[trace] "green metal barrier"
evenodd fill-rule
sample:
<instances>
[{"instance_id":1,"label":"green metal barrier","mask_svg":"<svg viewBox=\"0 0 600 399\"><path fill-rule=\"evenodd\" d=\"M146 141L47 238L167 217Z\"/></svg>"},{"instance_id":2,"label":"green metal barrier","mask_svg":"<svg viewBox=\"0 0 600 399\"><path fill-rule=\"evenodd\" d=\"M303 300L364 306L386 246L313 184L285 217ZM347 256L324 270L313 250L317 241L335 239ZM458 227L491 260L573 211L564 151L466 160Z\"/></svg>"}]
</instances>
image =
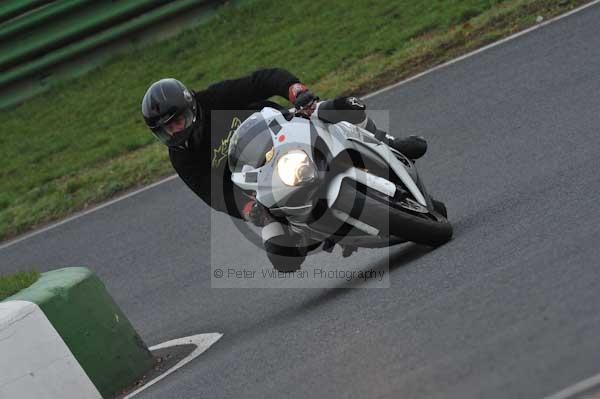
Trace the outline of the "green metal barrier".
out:
<instances>
[{"instance_id":1,"label":"green metal barrier","mask_svg":"<svg viewBox=\"0 0 600 399\"><path fill-rule=\"evenodd\" d=\"M110 58L112 54L134 47L139 43L157 39L208 19L223 0L57 0L53 1L25 0L0 1L0 109L10 107L46 90L58 81L82 74ZM230 0L234 5L239 0Z\"/></svg>"},{"instance_id":2,"label":"green metal barrier","mask_svg":"<svg viewBox=\"0 0 600 399\"><path fill-rule=\"evenodd\" d=\"M52 3L52 1L46 0L13 0L4 2L0 6L0 22L6 21L16 17L45 4Z\"/></svg>"},{"instance_id":3,"label":"green metal barrier","mask_svg":"<svg viewBox=\"0 0 600 399\"><path fill-rule=\"evenodd\" d=\"M130 0L121 2L98 2L93 9L81 18L71 18L67 21L58 21L36 35L27 35L21 40L0 47L0 71L5 71L10 67L29 60L70 43L74 42L94 33L145 12L157 6L168 2L164 0Z\"/></svg>"},{"instance_id":4,"label":"green metal barrier","mask_svg":"<svg viewBox=\"0 0 600 399\"><path fill-rule=\"evenodd\" d=\"M24 78L58 63L83 53L117 38L150 25L170 16L186 10L198 4L198 0L181 0L169 4L160 8L147 13L142 16L83 40L76 42L69 46L61 48L24 65L19 68L0 75L0 87L8 84L14 81Z\"/></svg>"},{"instance_id":5,"label":"green metal barrier","mask_svg":"<svg viewBox=\"0 0 600 399\"><path fill-rule=\"evenodd\" d=\"M87 4L92 2L92 0L67 0L53 3L41 8L34 10L20 18L14 19L6 22L0 26L0 43L5 41L16 35L43 25L52 22L51 20L56 18L63 17L69 13Z\"/></svg>"}]
</instances>

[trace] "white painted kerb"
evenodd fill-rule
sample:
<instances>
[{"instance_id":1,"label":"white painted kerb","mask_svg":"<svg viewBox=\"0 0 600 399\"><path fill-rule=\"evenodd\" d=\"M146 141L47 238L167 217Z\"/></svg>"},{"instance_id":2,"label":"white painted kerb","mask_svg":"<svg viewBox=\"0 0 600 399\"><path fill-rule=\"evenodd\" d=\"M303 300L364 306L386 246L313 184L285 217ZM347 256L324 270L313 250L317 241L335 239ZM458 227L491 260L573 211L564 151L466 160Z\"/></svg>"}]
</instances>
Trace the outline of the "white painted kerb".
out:
<instances>
[{"instance_id":1,"label":"white painted kerb","mask_svg":"<svg viewBox=\"0 0 600 399\"><path fill-rule=\"evenodd\" d=\"M0 398L37 399L102 399L100 394L43 312L36 304L25 301L0 302Z\"/></svg>"}]
</instances>

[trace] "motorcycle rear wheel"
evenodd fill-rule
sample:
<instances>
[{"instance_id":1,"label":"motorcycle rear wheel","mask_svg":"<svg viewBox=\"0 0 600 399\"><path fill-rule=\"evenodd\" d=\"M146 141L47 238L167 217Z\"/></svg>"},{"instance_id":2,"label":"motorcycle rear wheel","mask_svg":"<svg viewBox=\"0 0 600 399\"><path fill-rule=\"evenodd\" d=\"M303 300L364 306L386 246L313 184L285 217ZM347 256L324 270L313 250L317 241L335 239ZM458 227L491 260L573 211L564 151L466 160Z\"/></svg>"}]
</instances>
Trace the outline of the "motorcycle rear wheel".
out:
<instances>
[{"instance_id":1,"label":"motorcycle rear wheel","mask_svg":"<svg viewBox=\"0 0 600 399\"><path fill-rule=\"evenodd\" d=\"M408 209L393 203L384 195L378 195L367 190L363 192L350 184L342 184L339 195L332 207L346 213L379 230L382 235L400 238L420 244L437 247L447 242L453 237L453 228L445 217L436 212L412 212Z\"/></svg>"}]
</instances>

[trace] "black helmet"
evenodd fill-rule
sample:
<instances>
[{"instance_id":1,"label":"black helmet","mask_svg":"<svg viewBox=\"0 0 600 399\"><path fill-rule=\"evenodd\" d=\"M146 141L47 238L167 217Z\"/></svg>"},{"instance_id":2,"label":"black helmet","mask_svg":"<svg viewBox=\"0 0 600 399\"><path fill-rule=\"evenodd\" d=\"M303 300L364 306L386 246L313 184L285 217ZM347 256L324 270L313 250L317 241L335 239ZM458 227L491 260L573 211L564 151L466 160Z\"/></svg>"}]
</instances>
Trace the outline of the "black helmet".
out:
<instances>
[{"instance_id":1,"label":"black helmet","mask_svg":"<svg viewBox=\"0 0 600 399\"><path fill-rule=\"evenodd\" d=\"M197 107L196 102L191 91L186 88L181 82L175 79L169 78L157 81L150 86L143 98L142 103L142 112L146 123L156 137L163 143L170 147L175 147L182 146L190 137L196 125L200 126L200 123L196 123L197 115Z\"/></svg>"}]
</instances>

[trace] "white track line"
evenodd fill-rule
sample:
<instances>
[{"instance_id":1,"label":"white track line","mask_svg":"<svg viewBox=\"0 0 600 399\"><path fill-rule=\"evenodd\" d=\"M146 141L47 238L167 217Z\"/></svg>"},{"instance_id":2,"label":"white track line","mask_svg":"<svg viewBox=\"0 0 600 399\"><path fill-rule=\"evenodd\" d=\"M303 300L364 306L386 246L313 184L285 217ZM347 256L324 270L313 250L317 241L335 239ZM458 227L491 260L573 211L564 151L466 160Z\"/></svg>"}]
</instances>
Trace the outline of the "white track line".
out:
<instances>
[{"instance_id":1,"label":"white track line","mask_svg":"<svg viewBox=\"0 0 600 399\"><path fill-rule=\"evenodd\" d=\"M600 374L599 374L579 382L556 393L552 395L545 398L546 399L567 399L572 397L596 386L600 384Z\"/></svg>"},{"instance_id":2,"label":"white track line","mask_svg":"<svg viewBox=\"0 0 600 399\"><path fill-rule=\"evenodd\" d=\"M182 345L187 345L191 344L196 345L196 348L186 357L162 374L126 396L122 399L129 399L133 397L151 386L157 383L193 360L205 351L224 335L220 333L208 333L206 334L200 334L188 337L173 340L148 348L152 351Z\"/></svg>"},{"instance_id":3,"label":"white track line","mask_svg":"<svg viewBox=\"0 0 600 399\"><path fill-rule=\"evenodd\" d=\"M31 232L12 240L6 242L0 245L0 251L8 247L57 227L94 212L120 201L134 196L171 180L175 179L178 175L172 175L168 177L156 182L111 200L102 204L81 212L79 212L67 218L55 223L49 225L45 227Z\"/></svg>"},{"instance_id":4,"label":"white track line","mask_svg":"<svg viewBox=\"0 0 600 399\"><path fill-rule=\"evenodd\" d=\"M571 11L524 30L474 51L434 67L404 80L373 92L362 97L362 99L367 99L410 82L443 68L478 54L512 40L574 14L600 3L600 0L595 0ZM171 180L177 177L177 175L172 175L162 180L112 200L83 212L78 213L59 222L47 226L43 228L29 233L0 245L0 250L4 249L25 240L74 220L120 201L126 199Z\"/></svg>"},{"instance_id":5,"label":"white track line","mask_svg":"<svg viewBox=\"0 0 600 399\"><path fill-rule=\"evenodd\" d=\"M600 0L595 0L571 11L533 26L524 30L473 51L439 65L399 82L383 88L362 97L362 99L367 99L415 80L438 70L466 59L495 47L499 46L505 43L541 28L562 19L584 10L599 3L600 3Z\"/></svg>"}]
</instances>

